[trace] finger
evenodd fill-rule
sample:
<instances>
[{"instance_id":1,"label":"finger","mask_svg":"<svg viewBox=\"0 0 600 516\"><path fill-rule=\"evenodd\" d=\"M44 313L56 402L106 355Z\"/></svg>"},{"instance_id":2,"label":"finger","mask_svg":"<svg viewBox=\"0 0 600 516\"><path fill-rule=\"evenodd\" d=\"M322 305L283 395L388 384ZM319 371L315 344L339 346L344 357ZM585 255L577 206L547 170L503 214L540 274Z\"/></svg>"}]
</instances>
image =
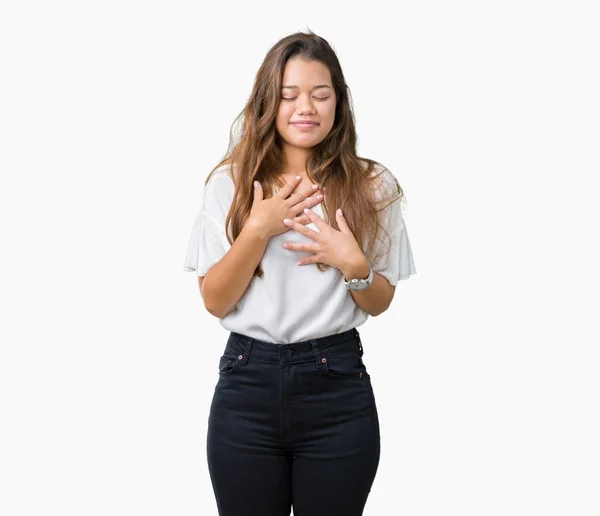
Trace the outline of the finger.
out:
<instances>
[{"instance_id":1,"label":"finger","mask_svg":"<svg viewBox=\"0 0 600 516\"><path fill-rule=\"evenodd\" d=\"M297 212L297 216L302 216L304 213L304 209L313 207L320 202L320 199L316 201L315 197L307 197L303 202L299 203L295 206L294 205L294 209L298 210Z\"/></svg>"},{"instance_id":2,"label":"finger","mask_svg":"<svg viewBox=\"0 0 600 516\"><path fill-rule=\"evenodd\" d=\"M295 176L297 177L292 181L293 182L287 183L279 190L277 194L278 196L284 198L282 199L287 199L287 198L291 193L300 183L303 177L299 176Z\"/></svg>"},{"instance_id":3,"label":"finger","mask_svg":"<svg viewBox=\"0 0 600 516\"><path fill-rule=\"evenodd\" d=\"M304 198L317 194L319 189L319 185L317 184L313 184L311 187L304 192Z\"/></svg>"},{"instance_id":4,"label":"finger","mask_svg":"<svg viewBox=\"0 0 600 516\"><path fill-rule=\"evenodd\" d=\"M304 252L317 253L319 250L319 245L315 243L316 244L304 244L293 242L283 242L281 246L288 250L300 251Z\"/></svg>"},{"instance_id":5,"label":"finger","mask_svg":"<svg viewBox=\"0 0 600 516\"><path fill-rule=\"evenodd\" d=\"M336 212L336 219L338 223L338 226L343 233L351 233L350 227L348 225L344 216L343 215L341 208L339 208Z\"/></svg>"},{"instance_id":6,"label":"finger","mask_svg":"<svg viewBox=\"0 0 600 516\"><path fill-rule=\"evenodd\" d=\"M292 229L315 241L319 234L315 231L309 228L304 225L296 223L294 220L285 218L283 221L283 223Z\"/></svg>"},{"instance_id":7,"label":"finger","mask_svg":"<svg viewBox=\"0 0 600 516\"><path fill-rule=\"evenodd\" d=\"M263 200L263 193L262 186L259 181L255 181L254 184L254 200Z\"/></svg>"},{"instance_id":8,"label":"finger","mask_svg":"<svg viewBox=\"0 0 600 516\"><path fill-rule=\"evenodd\" d=\"M306 197L305 201L307 201L305 207L309 207L314 206L318 204L323 201L323 195L319 193L315 192L316 195L311 195L313 196Z\"/></svg>"},{"instance_id":9,"label":"finger","mask_svg":"<svg viewBox=\"0 0 600 516\"><path fill-rule=\"evenodd\" d=\"M319 263L319 259L314 255L308 258L300 259L295 263L299 266L306 265L308 265L314 263Z\"/></svg>"},{"instance_id":10,"label":"finger","mask_svg":"<svg viewBox=\"0 0 600 516\"><path fill-rule=\"evenodd\" d=\"M305 224L310 223L310 221L307 217L303 216L297 216L292 219L292 220L297 223L300 224Z\"/></svg>"},{"instance_id":11,"label":"finger","mask_svg":"<svg viewBox=\"0 0 600 516\"><path fill-rule=\"evenodd\" d=\"M302 202L305 201L309 201L314 198L314 196L319 194L319 185L313 184L310 188L305 191L301 193L293 193L286 199L292 202L292 207L300 211L304 208L310 206L310 202Z\"/></svg>"},{"instance_id":12,"label":"finger","mask_svg":"<svg viewBox=\"0 0 600 516\"><path fill-rule=\"evenodd\" d=\"M298 211L295 212L297 217L304 215L304 209L313 207L323 201L324 195L318 194L312 197L308 197L303 201L296 204L291 208Z\"/></svg>"},{"instance_id":13,"label":"finger","mask_svg":"<svg viewBox=\"0 0 600 516\"><path fill-rule=\"evenodd\" d=\"M311 222L312 222L319 228L320 232L324 231L324 229L329 226L325 223L325 222L320 216L310 209L305 207L304 212L307 215Z\"/></svg>"},{"instance_id":14,"label":"finger","mask_svg":"<svg viewBox=\"0 0 600 516\"><path fill-rule=\"evenodd\" d=\"M306 225L312 223L312 221L307 217L303 215L302 216L298 216L293 218L294 222L298 223L299 224Z\"/></svg>"}]
</instances>

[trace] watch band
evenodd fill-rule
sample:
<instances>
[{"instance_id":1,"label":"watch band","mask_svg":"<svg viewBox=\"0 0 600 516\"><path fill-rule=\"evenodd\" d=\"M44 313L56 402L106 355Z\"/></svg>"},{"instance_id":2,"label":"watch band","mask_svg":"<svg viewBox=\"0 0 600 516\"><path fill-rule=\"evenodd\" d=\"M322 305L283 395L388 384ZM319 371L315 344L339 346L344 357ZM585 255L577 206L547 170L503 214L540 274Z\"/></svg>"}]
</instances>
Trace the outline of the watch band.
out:
<instances>
[{"instance_id":1,"label":"watch band","mask_svg":"<svg viewBox=\"0 0 600 516\"><path fill-rule=\"evenodd\" d=\"M363 290L367 288L371 285L373 277L373 271L371 265L369 265L369 273L366 279L361 278L357 278L351 279L347 281L344 278L344 283L347 289L354 290Z\"/></svg>"}]
</instances>

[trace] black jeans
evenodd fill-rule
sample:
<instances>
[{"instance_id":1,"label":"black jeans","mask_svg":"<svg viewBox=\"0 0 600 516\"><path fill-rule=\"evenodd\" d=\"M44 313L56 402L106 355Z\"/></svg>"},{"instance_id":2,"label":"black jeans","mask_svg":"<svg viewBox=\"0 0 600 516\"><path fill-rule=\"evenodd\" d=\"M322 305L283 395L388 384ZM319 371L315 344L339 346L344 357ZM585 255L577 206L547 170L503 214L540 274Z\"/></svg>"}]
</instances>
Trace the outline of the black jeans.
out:
<instances>
[{"instance_id":1,"label":"black jeans","mask_svg":"<svg viewBox=\"0 0 600 516\"><path fill-rule=\"evenodd\" d=\"M219 364L219 379L216 385L208 419L207 450L208 466L220 516L289 516L293 504L294 516L361 516L378 468L380 453L380 429L375 399L369 375L362 359L363 350L358 330L353 328L341 333L289 344L272 344L231 331Z\"/></svg>"}]
</instances>

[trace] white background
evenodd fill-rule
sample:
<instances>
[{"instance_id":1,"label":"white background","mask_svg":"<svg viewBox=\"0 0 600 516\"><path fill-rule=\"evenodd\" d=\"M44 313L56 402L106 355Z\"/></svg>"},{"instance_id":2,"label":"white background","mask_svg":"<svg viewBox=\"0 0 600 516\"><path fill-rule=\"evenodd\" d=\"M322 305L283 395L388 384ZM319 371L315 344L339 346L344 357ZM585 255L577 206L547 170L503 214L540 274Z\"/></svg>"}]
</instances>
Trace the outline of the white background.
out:
<instances>
[{"instance_id":1,"label":"white background","mask_svg":"<svg viewBox=\"0 0 600 516\"><path fill-rule=\"evenodd\" d=\"M572 1L302 3L258 2L235 5L175 1L119 2L4 2L0 10L1 325L0 386L0 512L4 515L217 515L205 454L207 416L227 333L204 308L195 275L181 271L190 231L201 202L205 177L226 151L231 123L248 98L256 71L270 46L290 33L309 28L329 41L339 56L355 105L360 155L378 160L395 173L406 194L408 228L418 274L399 284L390 310L360 328L380 415L382 446L380 466L364 514L368 516L600 515L600 440L598 195L600 124L599 19L590 2Z\"/></svg>"}]
</instances>

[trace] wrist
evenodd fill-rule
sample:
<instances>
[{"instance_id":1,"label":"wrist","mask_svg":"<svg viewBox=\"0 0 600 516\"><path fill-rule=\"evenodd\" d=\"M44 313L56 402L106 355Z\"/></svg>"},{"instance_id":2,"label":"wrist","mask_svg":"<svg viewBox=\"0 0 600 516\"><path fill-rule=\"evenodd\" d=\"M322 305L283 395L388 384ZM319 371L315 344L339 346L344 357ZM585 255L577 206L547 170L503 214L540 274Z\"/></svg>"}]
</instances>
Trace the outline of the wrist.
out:
<instances>
[{"instance_id":1,"label":"wrist","mask_svg":"<svg viewBox=\"0 0 600 516\"><path fill-rule=\"evenodd\" d=\"M268 234L263 228L255 226L254 224L248 222L242 227L242 232L251 235L253 239L263 241L261 242L267 243L271 235Z\"/></svg>"},{"instance_id":2,"label":"wrist","mask_svg":"<svg viewBox=\"0 0 600 516\"><path fill-rule=\"evenodd\" d=\"M369 275L370 269L370 265L368 261L363 254L361 257L348 264L348 266L344 267L341 271L346 281L353 279L366 279Z\"/></svg>"}]
</instances>

